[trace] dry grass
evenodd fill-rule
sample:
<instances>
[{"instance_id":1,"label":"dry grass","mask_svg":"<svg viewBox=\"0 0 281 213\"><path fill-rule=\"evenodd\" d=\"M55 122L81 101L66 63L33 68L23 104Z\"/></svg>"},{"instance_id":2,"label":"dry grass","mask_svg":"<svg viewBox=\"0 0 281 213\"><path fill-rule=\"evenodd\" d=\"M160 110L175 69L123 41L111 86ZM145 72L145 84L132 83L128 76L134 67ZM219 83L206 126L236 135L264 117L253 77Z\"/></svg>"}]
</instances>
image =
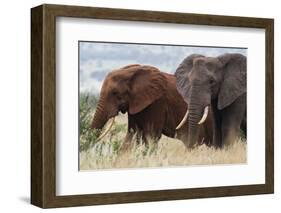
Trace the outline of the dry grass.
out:
<instances>
[{"instance_id":1,"label":"dry grass","mask_svg":"<svg viewBox=\"0 0 281 213\"><path fill-rule=\"evenodd\" d=\"M246 163L247 159L247 146L245 141L239 140L229 147L221 150L203 145L191 150L186 150L182 142L176 139L169 138L163 135L161 139L158 143L151 143L147 146L140 144L139 145L135 144L131 149L125 152L119 150L125 136L126 132L124 128L127 122L126 116L122 115L117 117L114 127L118 127L122 126L121 130L117 131L113 127L113 131L108 134L103 141L97 142L88 150L80 152L80 169L83 170L108 169L123 168L159 167L183 166L192 165L203 165L226 164L235 164Z\"/></svg>"}]
</instances>

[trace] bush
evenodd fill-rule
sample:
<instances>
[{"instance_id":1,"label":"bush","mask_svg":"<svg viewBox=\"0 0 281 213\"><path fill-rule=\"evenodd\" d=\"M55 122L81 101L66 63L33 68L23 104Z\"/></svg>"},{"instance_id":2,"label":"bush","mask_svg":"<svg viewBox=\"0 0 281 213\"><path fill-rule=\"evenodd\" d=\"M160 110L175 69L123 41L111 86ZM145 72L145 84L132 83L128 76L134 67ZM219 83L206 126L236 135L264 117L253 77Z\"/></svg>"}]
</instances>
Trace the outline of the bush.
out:
<instances>
[{"instance_id":1,"label":"bush","mask_svg":"<svg viewBox=\"0 0 281 213\"><path fill-rule=\"evenodd\" d=\"M110 131L107 135L108 136L101 141L97 141L98 137L99 136L101 132L99 130L95 130L91 128L91 124L98 101L98 97L94 95L90 94L82 93L80 96L79 118L80 120L80 135L79 140L80 138L79 148L80 152L89 150L92 147L99 142L100 144L105 143L110 144L113 151L116 152L119 150L122 144L122 139L118 138L117 135L122 132L123 133L127 132L126 131L126 124L119 124L115 122Z\"/></svg>"},{"instance_id":2,"label":"bush","mask_svg":"<svg viewBox=\"0 0 281 213\"><path fill-rule=\"evenodd\" d=\"M79 134L80 132L79 140L80 138L79 148L80 152L83 151L88 150L91 146L91 145L95 143L99 134L99 131L91 129L90 125L98 101L98 97L94 95L83 93L80 96L79 117Z\"/></svg>"}]
</instances>

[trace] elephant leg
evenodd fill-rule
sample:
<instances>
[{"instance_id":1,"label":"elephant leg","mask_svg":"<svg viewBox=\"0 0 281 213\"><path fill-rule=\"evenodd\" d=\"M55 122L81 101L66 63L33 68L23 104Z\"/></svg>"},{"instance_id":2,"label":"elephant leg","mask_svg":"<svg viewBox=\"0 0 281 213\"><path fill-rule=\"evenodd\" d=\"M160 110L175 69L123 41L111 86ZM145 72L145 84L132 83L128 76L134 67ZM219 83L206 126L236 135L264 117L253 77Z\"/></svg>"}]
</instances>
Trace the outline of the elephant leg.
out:
<instances>
[{"instance_id":1,"label":"elephant leg","mask_svg":"<svg viewBox=\"0 0 281 213\"><path fill-rule=\"evenodd\" d=\"M201 126L200 130L199 141L201 141L202 145L204 142L207 146L211 146L212 144L213 138L213 113L211 109L209 113L209 114L206 120L202 126Z\"/></svg>"},{"instance_id":2,"label":"elephant leg","mask_svg":"<svg viewBox=\"0 0 281 213\"><path fill-rule=\"evenodd\" d=\"M199 142L201 142L201 144L205 144L204 143L208 146L210 146L212 142L212 129L211 131L207 125L204 125L202 128L201 132L199 136ZM202 133L202 137L201 135Z\"/></svg>"},{"instance_id":3,"label":"elephant leg","mask_svg":"<svg viewBox=\"0 0 281 213\"><path fill-rule=\"evenodd\" d=\"M242 121L240 128L243 132L245 137L247 138L247 109L246 111Z\"/></svg>"},{"instance_id":4,"label":"elephant leg","mask_svg":"<svg viewBox=\"0 0 281 213\"><path fill-rule=\"evenodd\" d=\"M209 134L210 136L210 134L206 125L202 124L204 125L200 126L199 133L198 144L200 145L204 144L209 145L210 141Z\"/></svg>"},{"instance_id":5,"label":"elephant leg","mask_svg":"<svg viewBox=\"0 0 281 213\"><path fill-rule=\"evenodd\" d=\"M140 144L142 142L144 135L145 137L144 132L144 127L140 121L138 116L130 116L129 114L129 122L130 132L134 132L133 133L134 138L132 138L136 141L132 141L132 143L134 142L138 144Z\"/></svg>"},{"instance_id":6,"label":"elephant leg","mask_svg":"<svg viewBox=\"0 0 281 213\"><path fill-rule=\"evenodd\" d=\"M138 138L139 132L138 128L137 127L136 122L134 118L132 116L128 115L128 126L127 133L125 137L124 141L121 148L123 150L127 150L131 147L133 146L133 141L134 137Z\"/></svg>"},{"instance_id":7,"label":"elephant leg","mask_svg":"<svg viewBox=\"0 0 281 213\"><path fill-rule=\"evenodd\" d=\"M159 127L159 124L153 123L150 123L146 124L144 129L143 130L142 138L144 143L147 144L150 142L157 142L161 137L162 133L162 129L163 128Z\"/></svg>"},{"instance_id":8,"label":"elephant leg","mask_svg":"<svg viewBox=\"0 0 281 213\"><path fill-rule=\"evenodd\" d=\"M159 99L152 104L141 112L136 115L136 119L138 128L141 132L140 132L142 140L143 143L147 144L150 142L154 142L158 141L161 137L164 128L165 118L166 120L165 109L163 106L167 105L165 101L161 99Z\"/></svg>"},{"instance_id":9,"label":"elephant leg","mask_svg":"<svg viewBox=\"0 0 281 213\"><path fill-rule=\"evenodd\" d=\"M223 145L229 146L230 145L240 136L240 127L243 120L245 116L246 104L246 94L241 96L235 101L235 102L228 107L226 107L223 111L221 133L222 131L222 137Z\"/></svg>"},{"instance_id":10,"label":"elephant leg","mask_svg":"<svg viewBox=\"0 0 281 213\"><path fill-rule=\"evenodd\" d=\"M233 125L232 122L228 122L224 121L222 127L222 136L223 146L229 147L228 146L232 145L237 138L239 130L240 129L236 126L238 125Z\"/></svg>"},{"instance_id":11,"label":"elephant leg","mask_svg":"<svg viewBox=\"0 0 281 213\"><path fill-rule=\"evenodd\" d=\"M222 139L221 130L222 122L221 113L217 108L217 101L215 100L216 101L212 101L212 105L213 121L213 129L212 133L213 133L212 145L216 147L217 148L222 148Z\"/></svg>"}]
</instances>

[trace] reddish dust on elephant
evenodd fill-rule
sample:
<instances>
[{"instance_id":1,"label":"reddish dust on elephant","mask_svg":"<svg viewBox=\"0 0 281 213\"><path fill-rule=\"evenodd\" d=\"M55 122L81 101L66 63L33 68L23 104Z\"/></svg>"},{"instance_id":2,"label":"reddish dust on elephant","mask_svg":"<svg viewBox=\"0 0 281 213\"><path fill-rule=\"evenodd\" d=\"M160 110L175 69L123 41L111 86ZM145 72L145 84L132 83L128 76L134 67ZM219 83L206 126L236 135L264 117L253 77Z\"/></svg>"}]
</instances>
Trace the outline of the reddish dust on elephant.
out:
<instances>
[{"instance_id":1,"label":"reddish dust on elephant","mask_svg":"<svg viewBox=\"0 0 281 213\"><path fill-rule=\"evenodd\" d=\"M176 85L176 79L174 75L163 72L152 66L133 64L113 71L108 74L105 79L101 89L100 96L91 126L94 129L102 129L108 121L118 115L119 112L128 114L127 132L124 144L127 145L131 143L133 137L136 136L137 140L147 143L149 138L157 142L161 138L162 134L169 137L181 139L188 148L187 140L188 136L188 123L183 123L184 117L187 117L187 105L183 98L177 90ZM212 138L212 113L207 117L203 118L199 133L199 141L209 144ZM103 136L110 130L104 130L105 134L100 135Z\"/></svg>"}]
</instances>

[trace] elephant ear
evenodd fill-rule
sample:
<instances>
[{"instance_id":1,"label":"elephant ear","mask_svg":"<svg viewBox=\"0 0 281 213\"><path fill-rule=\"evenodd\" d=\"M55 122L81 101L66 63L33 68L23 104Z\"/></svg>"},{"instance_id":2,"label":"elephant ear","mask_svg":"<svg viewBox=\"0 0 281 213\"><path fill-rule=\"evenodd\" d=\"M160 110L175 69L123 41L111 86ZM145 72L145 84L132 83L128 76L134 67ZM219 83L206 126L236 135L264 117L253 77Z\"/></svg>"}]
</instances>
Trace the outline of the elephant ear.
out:
<instances>
[{"instance_id":1,"label":"elephant ear","mask_svg":"<svg viewBox=\"0 0 281 213\"><path fill-rule=\"evenodd\" d=\"M130 79L130 89L129 114L135 114L141 111L158 99L166 92L167 85L167 81L165 76L156 68L151 66L137 66L132 68L134 73Z\"/></svg>"},{"instance_id":2,"label":"elephant ear","mask_svg":"<svg viewBox=\"0 0 281 213\"><path fill-rule=\"evenodd\" d=\"M193 66L193 62L195 58L204 57L203 55L196 54L192 54L185 58L178 67L175 73L176 79L176 84L178 92L181 94L187 104L188 102L188 97L190 86L190 84L188 78L188 74L190 73Z\"/></svg>"},{"instance_id":3,"label":"elephant ear","mask_svg":"<svg viewBox=\"0 0 281 213\"><path fill-rule=\"evenodd\" d=\"M234 102L237 98L246 92L246 77L247 61L246 57L240 54L225 54L218 57L218 58L221 63L221 67L223 74L223 78L218 96L218 109L220 110L228 106Z\"/></svg>"}]
</instances>

